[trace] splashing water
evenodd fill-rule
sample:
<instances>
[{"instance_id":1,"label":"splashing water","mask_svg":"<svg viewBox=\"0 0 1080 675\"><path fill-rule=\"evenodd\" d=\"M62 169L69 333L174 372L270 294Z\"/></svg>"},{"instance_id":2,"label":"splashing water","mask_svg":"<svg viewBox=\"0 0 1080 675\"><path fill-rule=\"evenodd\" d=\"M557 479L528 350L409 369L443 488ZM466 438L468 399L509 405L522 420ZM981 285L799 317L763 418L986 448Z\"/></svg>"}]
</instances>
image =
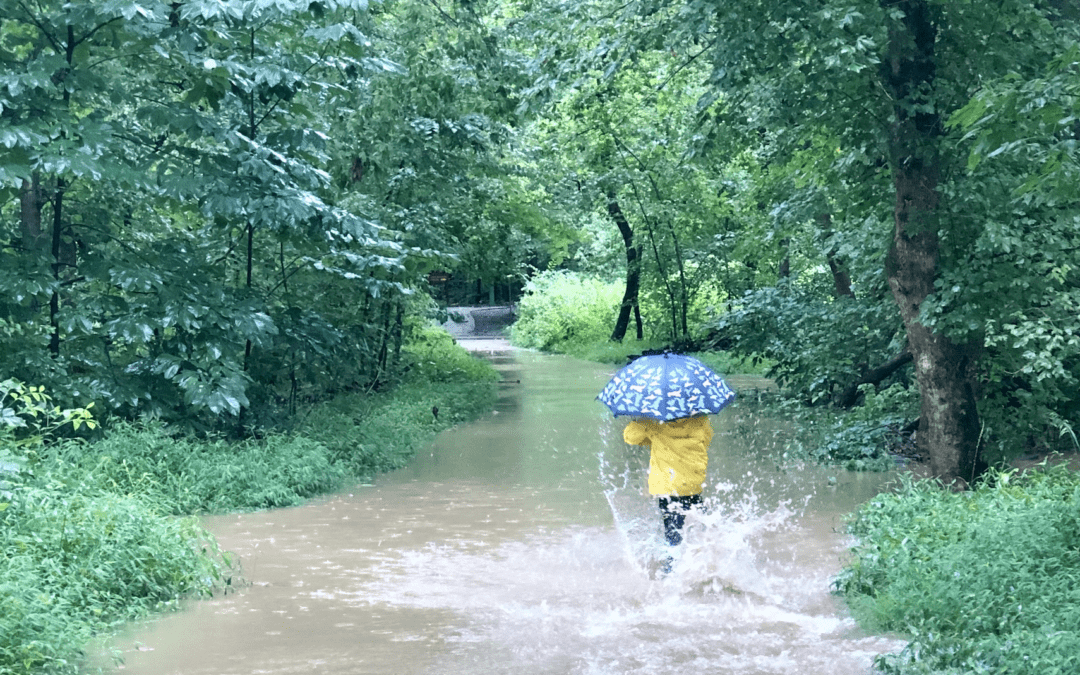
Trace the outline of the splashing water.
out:
<instances>
[{"instance_id":1,"label":"splashing water","mask_svg":"<svg viewBox=\"0 0 1080 675\"><path fill-rule=\"evenodd\" d=\"M622 423L585 404L602 386L611 370L568 359L519 353L501 363L522 386L507 393L513 399L488 420L449 431L405 470L381 478L376 484L293 509L206 519L221 543L241 556L251 588L226 598L191 604L186 611L132 628L112 642L125 655L126 672L158 675L330 673L465 675L661 675L665 673L839 675L868 673L875 654L898 649L903 642L860 634L829 590L830 579L840 568L846 543L836 532L841 516L875 493L883 479L839 473L832 483L826 470L774 461L784 444L784 430L731 409L717 419L703 507L688 514L684 541L669 575L657 574L658 561L671 552L662 538L657 502L645 493L646 449L626 446L620 439Z\"/></svg>"}]
</instances>

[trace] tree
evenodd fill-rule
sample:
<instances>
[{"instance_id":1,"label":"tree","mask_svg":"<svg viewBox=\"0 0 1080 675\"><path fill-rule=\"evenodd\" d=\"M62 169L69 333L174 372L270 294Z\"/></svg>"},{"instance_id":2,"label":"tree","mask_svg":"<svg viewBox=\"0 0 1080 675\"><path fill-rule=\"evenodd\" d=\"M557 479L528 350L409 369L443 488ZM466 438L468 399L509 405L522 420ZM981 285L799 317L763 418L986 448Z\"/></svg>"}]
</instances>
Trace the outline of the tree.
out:
<instances>
[{"instance_id":1,"label":"tree","mask_svg":"<svg viewBox=\"0 0 1080 675\"><path fill-rule=\"evenodd\" d=\"M237 415L249 404L253 385L264 403L273 401L289 376L317 374L294 366L319 362L337 384L370 376L372 355L364 331L349 333L328 308L308 296L336 283L333 295L384 296L408 292L399 274L408 253L371 220L334 204L326 151L333 125L320 111L337 107L350 80L387 71L358 27L365 25L366 1L327 3L186 2L182 3L8 3L0 5L0 56L6 73L0 93L1 188L5 215L18 210L18 228L3 232L3 368L48 386L61 397L102 400L112 412L174 416ZM310 359L296 357L303 344Z\"/></svg>"},{"instance_id":2,"label":"tree","mask_svg":"<svg viewBox=\"0 0 1080 675\"><path fill-rule=\"evenodd\" d=\"M793 157L821 138L834 140L815 163L841 176L854 188L831 220L834 234L861 239L860 229L888 226L892 233L880 259L905 327L923 403L918 444L930 456L934 474L946 481L969 479L977 473L981 426L978 414L978 369L987 323L954 302L943 281L959 276L979 254L976 243L990 213L969 195L984 191L969 189L975 178L966 174L958 135L945 129L944 120L967 102L983 83L1000 79L1011 69L1032 69L1052 50L1045 6L1018 0L985 7L929 0L842 3L825 1L811 8L799 2L750 0L713 5L706 3L641 3L634 10L660 28L647 36L684 55L687 61L705 56L712 62L708 99L716 101L725 132L748 144L765 134L781 157ZM975 298L981 289L961 286L964 297ZM888 202L880 200L882 185L891 186Z\"/></svg>"},{"instance_id":3,"label":"tree","mask_svg":"<svg viewBox=\"0 0 1080 675\"><path fill-rule=\"evenodd\" d=\"M715 178L690 160L694 147L695 101L702 93L699 69L679 67L667 50L643 47L621 39L618 10L609 2L554 3L537 7L518 27L518 38L539 46L532 58L533 85L523 94L524 103L540 116L528 132L553 150L548 160L550 174L565 204L594 215L581 220L591 225L602 222L619 234L610 241L617 246L626 289L610 337L622 341L634 316L638 337L648 332L673 344L687 344L706 303L714 309L719 291L715 283L716 258L711 222L724 211Z\"/></svg>"},{"instance_id":4,"label":"tree","mask_svg":"<svg viewBox=\"0 0 1080 675\"><path fill-rule=\"evenodd\" d=\"M377 39L387 62L395 64L387 76L354 84L348 103L334 114L344 133L335 145L335 163L344 204L369 214L389 229L407 249L427 255L413 255L421 272L449 269L489 287L521 281L523 266L545 266L555 250L565 245L566 231L548 211L548 196L534 178L535 150L522 146L517 136L516 90L521 68L518 56L508 40L500 3L434 3L399 0L383 4L375 17Z\"/></svg>"},{"instance_id":5,"label":"tree","mask_svg":"<svg viewBox=\"0 0 1080 675\"><path fill-rule=\"evenodd\" d=\"M635 322L635 333L638 340L644 339L639 299L641 268L640 261L642 248L635 242L633 229L619 203L615 191L609 188L608 194L608 213L617 226L624 245L626 258L626 275L624 295L620 303L619 312L610 340L621 343L625 337L632 312Z\"/></svg>"}]
</instances>

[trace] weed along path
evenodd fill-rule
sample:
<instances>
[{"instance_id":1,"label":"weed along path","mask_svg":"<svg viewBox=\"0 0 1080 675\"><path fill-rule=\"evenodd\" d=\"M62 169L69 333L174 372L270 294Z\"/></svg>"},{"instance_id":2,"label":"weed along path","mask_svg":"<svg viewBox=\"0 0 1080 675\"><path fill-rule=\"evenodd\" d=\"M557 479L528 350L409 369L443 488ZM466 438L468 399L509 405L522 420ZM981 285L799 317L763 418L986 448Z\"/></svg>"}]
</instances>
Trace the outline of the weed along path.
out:
<instances>
[{"instance_id":1,"label":"weed along path","mask_svg":"<svg viewBox=\"0 0 1080 675\"><path fill-rule=\"evenodd\" d=\"M869 672L874 655L902 647L902 642L861 634L829 591L830 578L841 566L847 542L837 533L843 515L876 493L886 478L782 463L783 427L752 415L737 403L717 418L706 491L707 512L691 518L683 554L669 575L656 578L656 560L663 550L655 504L644 492L646 453L621 442L621 426L594 398L614 369L570 359L523 352L498 352L498 342L473 345L488 352L507 379L498 408L484 420L447 431L407 467L363 486L295 508L210 518L206 522L223 547L238 554L249 586L227 597L192 603L179 612L133 626L109 644L122 656L124 672L152 675L257 674L609 675L673 673L839 675ZM733 378L732 385L745 390L757 383Z\"/></svg>"}]
</instances>

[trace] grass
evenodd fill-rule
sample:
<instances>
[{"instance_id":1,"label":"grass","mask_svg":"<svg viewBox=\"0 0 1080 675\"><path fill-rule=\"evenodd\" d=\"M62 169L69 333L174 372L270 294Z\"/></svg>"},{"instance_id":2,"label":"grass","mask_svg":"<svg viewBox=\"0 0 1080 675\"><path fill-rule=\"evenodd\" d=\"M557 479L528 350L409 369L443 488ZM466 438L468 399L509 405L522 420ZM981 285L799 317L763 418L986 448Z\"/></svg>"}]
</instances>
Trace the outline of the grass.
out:
<instances>
[{"instance_id":1,"label":"grass","mask_svg":"<svg viewBox=\"0 0 1080 675\"><path fill-rule=\"evenodd\" d=\"M103 439L94 443L66 442L53 447L46 461L50 464L65 465L84 479L116 494L138 494L150 496L162 512L169 515L218 513L297 505L307 498L339 488L349 475L345 468L332 462L328 451L322 444L303 435L272 434L264 438L232 442L224 440L204 440L172 435L161 424L135 425L120 423L111 427Z\"/></svg>"},{"instance_id":2,"label":"grass","mask_svg":"<svg viewBox=\"0 0 1080 675\"><path fill-rule=\"evenodd\" d=\"M903 652L878 658L877 669L894 675L984 673L1019 675L1062 675L1080 672L1080 477L1063 465L1027 473L993 472L971 492L951 493L931 483L907 480L896 493L879 495L854 515L848 527L857 538L851 561L835 582L861 624L874 631L897 631L911 638Z\"/></svg>"},{"instance_id":3,"label":"grass","mask_svg":"<svg viewBox=\"0 0 1080 675\"><path fill-rule=\"evenodd\" d=\"M171 518L163 516L154 500L145 496L117 494L85 481L76 473L59 466L26 479L12 491L0 516L0 674L75 673L83 645L95 634L111 630L121 622L175 605L178 597L210 595L231 585L228 560L194 518Z\"/></svg>"},{"instance_id":4,"label":"grass","mask_svg":"<svg viewBox=\"0 0 1080 675\"><path fill-rule=\"evenodd\" d=\"M178 436L159 424L113 424L99 442L64 441L27 450L13 446L9 435L0 437L0 675L77 674L84 646L93 636L111 631L122 622L176 606L180 598L220 593L235 584L229 555L221 551L193 514L232 512L292 505L403 465L441 430L489 412L497 394L497 374L491 366L467 354L443 333L424 335L406 350L410 365L401 385L387 392L345 395L311 408L289 433L272 433L238 442Z\"/></svg>"},{"instance_id":5,"label":"grass","mask_svg":"<svg viewBox=\"0 0 1080 675\"><path fill-rule=\"evenodd\" d=\"M584 360L621 366L627 364L629 356L640 354L646 350L662 349L664 344L655 340L639 340L627 339L622 342L614 342L605 339L593 342L569 342L556 345L552 351L565 354Z\"/></svg>"}]
</instances>

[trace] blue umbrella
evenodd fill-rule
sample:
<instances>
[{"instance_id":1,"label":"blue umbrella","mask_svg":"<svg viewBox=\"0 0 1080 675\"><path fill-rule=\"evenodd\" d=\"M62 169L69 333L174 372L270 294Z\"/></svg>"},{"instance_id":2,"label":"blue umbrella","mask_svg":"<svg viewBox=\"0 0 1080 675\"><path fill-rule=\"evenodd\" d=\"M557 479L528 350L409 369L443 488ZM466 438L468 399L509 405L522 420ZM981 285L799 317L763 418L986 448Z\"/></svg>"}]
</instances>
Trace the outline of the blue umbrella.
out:
<instances>
[{"instance_id":1,"label":"blue umbrella","mask_svg":"<svg viewBox=\"0 0 1080 675\"><path fill-rule=\"evenodd\" d=\"M716 414L735 399L735 393L719 375L695 358L673 353L641 356L617 372L597 397L617 416L624 415L650 418L663 422L703 413Z\"/></svg>"}]
</instances>

